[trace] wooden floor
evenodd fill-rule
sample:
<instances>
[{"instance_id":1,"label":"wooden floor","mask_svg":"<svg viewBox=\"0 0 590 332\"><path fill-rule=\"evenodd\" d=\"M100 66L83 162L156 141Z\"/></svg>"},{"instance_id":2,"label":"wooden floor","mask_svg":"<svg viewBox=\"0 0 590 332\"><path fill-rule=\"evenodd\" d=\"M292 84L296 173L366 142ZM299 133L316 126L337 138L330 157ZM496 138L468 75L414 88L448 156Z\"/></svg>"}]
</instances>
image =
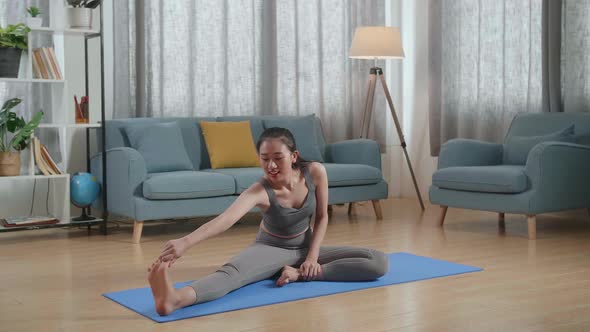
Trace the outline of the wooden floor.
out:
<instances>
[{"instance_id":1,"label":"wooden floor","mask_svg":"<svg viewBox=\"0 0 590 332\"><path fill-rule=\"evenodd\" d=\"M370 202L356 207L354 216L348 218L346 206L335 206L324 244L367 246L387 252L403 251L485 268L483 272L473 273L328 296L160 324L151 321L101 296L105 292L147 286L146 268L157 255L166 240L184 235L205 220L146 224L140 246L131 244L132 226L122 223L106 237L93 230L89 237L85 229L54 229L0 234L0 331L348 331L590 331L590 218L584 210L538 217L537 241L527 241L526 217L506 214L505 230L498 229L497 214L449 208L444 228L436 226L439 206L428 206L425 213L421 214L416 201L391 199L382 203L384 220L376 221ZM203 277L254 240L258 217L253 215L224 234L197 246L175 265L171 275L176 282Z\"/></svg>"}]
</instances>

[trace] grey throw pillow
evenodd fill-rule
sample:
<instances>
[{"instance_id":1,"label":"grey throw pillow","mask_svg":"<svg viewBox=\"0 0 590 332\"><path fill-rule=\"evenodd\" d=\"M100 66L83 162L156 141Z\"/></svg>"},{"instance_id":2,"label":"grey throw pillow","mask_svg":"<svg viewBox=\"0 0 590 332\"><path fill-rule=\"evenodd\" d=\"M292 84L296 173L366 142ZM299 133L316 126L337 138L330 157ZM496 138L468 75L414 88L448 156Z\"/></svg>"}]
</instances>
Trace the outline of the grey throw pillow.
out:
<instances>
[{"instance_id":1,"label":"grey throw pillow","mask_svg":"<svg viewBox=\"0 0 590 332\"><path fill-rule=\"evenodd\" d=\"M182 170L193 170L193 166L187 154L179 125L175 122L169 122L165 123L146 123L132 124L124 128L126 134L129 140L131 147L137 150L143 157L145 161L148 173L177 171Z\"/></svg>"},{"instance_id":2,"label":"grey throw pillow","mask_svg":"<svg viewBox=\"0 0 590 332\"><path fill-rule=\"evenodd\" d=\"M525 165L529 153L532 148L538 144L543 142L554 141L575 143L575 127L572 123L572 125L562 130L550 134L539 136L514 136L509 138L504 144L503 163L509 165Z\"/></svg>"},{"instance_id":3,"label":"grey throw pillow","mask_svg":"<svg viewBox=\"0 0 590 332\"><path fill-rule=\"evenodd\" d=\"M278 127L286 128L293 134L297 148L302 158L309 161L314 161L323 162L323 158L319 146L318 146L315 127L315 115L312 114L307 116L294 118L280 118L264 120L264 124L265 128Z\"/></svg>"}]
</instances>

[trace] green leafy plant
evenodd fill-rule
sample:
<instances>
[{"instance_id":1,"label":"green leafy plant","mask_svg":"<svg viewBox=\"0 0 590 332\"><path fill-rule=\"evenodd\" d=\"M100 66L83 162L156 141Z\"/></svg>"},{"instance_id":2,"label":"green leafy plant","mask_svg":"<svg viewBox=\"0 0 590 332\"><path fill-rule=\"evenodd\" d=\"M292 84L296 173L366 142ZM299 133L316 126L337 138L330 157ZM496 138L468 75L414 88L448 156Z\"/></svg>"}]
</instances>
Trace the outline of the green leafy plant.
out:
<instances>
[{"instance_id":1,"label":"green leafy plant","mask_svg":"<svg viewBox=\"0 0 590 332\"><path fill-rule=\"evenodd\" d=\"M31 6L27 8L27 12L32 16L30 17L36 17L41 14L42 14L42 12L39 8L34 6Z\"/></svg>"},{"instance_id":2,"label":"green leafy plant","mask_svg":"<svg viewBox=\"0 0 590 332\"><path fill-rule=\"evenodd\" d=\"M67 0L67 3L71 6L75 8L91 8L93 9L100 5L101 1L102 0Z\"/></svg>"},{"instance_id":3,"label":"green leafy plant","mask_svg":"<svg viewBox=\"0 0 590 332\"><path fill-rule=\"evenodd\" d=\"M0 152L21 151L27 148L30 141L30 137L36 127L37 128L43 116L43 112L37 112L30 122L27 123L22 117L17 117L16 113L12 112L11 109L21 103L23 99L13 98L6 101L0 110ZM8 133L12 133L14 134L10 140L8 138Z\"/></svg>"},{"instance_id":4,"label":"green leafy plant","mask_svg":"<svg viewBox=\"0 0 590 332\"><path fill-rule=\"evenodd\" d=\"M11 48L17 48L23 50L27 50L27 40L28 34L31 30L29 27L22 23L14 25L9 25L5 28L0 27L0 47Z\"/></svg>"}]
</instances>

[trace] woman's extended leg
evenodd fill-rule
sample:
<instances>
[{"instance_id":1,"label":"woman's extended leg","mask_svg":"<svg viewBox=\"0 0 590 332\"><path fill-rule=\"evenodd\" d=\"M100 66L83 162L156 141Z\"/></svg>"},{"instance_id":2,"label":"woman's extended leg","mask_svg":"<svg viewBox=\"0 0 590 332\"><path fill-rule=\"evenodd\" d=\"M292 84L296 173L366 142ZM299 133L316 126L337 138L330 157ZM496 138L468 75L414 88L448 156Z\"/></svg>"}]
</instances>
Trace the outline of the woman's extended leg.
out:
<instances>
[{"instance_id":1,"label":"woman's extended leg","mask_svg":"<svg viewBox=\"0 0 590 332\"><path fill-rule=\"evenodd\" d=\"M373 249L354 247L333 247L327 246L320 248L320 252L318 262L321 266L321 273L313 279L316 280L343 281L367 281L376 279L384 275L389 269L389 258L383 253ZM299 270L293 267L287 266L282 270L281 276L277 282L278 285L284 285L287 278L291 282L299 279Z\"/></svg>"},{"instance_id":2,"label":"woman's extended leg","mask_svg":"<svg viewBox=\"0 0 590 332\"><path fill-rule=\"evenodd\" d=\"M168 272L169 266L168 262L163 262L157 259L148 270L148 278L154 298L156 306L156 311L161 315L167 315L177 309L194 303L196 299L196 296L192 288L186 287L179 289L174 288L168 277Z\"/></svg>"},{"instance_id":3,"label":"woman's extended leg","mask_svg":"<svg viewBox=\"0 0 590 332\"><path fill-rule=\"evenodd\" d=\"M167 263L156 262L150 269L149 279L156 304L156 310L161 315L167 315L179 308L190 305L214 300L232 291L245 285L271 277L278 272L286 265L294 265L299 261L303 250L293 249L286 249L255 243L233 258L215 272L185 287L175 290L168 279L168 267Z\"/></svg>"}]
</instances>

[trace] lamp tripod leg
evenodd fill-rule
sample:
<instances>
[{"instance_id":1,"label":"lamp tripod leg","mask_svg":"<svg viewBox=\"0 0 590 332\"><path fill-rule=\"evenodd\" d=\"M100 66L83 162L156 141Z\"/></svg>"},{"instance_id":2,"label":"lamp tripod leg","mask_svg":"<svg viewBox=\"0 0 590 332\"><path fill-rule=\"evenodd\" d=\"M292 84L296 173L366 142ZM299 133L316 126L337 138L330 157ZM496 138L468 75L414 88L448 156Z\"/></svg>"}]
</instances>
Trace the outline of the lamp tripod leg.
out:
<instances>
[{"instance_id":1,"label":"lamp tripod leg","mask_svg":"<svg viewBox=\"0 0 590 332\"><path fill-rule=\"evenodd\" d=\"M422 212L425 208L418 185L415 176L411 162L408 153L407 153L405 140L403 136L402 130L397 117L390 93L389 92L386 82L381 69L379 69L378 72L385 94L390 110L392 116L395 124L399 139L404 152L405 158L408 164L415 190L418 197Z\"/></svg>"},{"instance_id":2,"label":"lamp tripod leg","mask_svg":"<svg viewBox=\"0 0 590 332\"><path fill-rule=\"evenodd\" d=\"M372 67L370 77L365 106L365 109L363 115L360 136L360 138L366 138L368 135L372 110L376 83L376 76L375 72Z\"/></svg>"}]
</instances>

